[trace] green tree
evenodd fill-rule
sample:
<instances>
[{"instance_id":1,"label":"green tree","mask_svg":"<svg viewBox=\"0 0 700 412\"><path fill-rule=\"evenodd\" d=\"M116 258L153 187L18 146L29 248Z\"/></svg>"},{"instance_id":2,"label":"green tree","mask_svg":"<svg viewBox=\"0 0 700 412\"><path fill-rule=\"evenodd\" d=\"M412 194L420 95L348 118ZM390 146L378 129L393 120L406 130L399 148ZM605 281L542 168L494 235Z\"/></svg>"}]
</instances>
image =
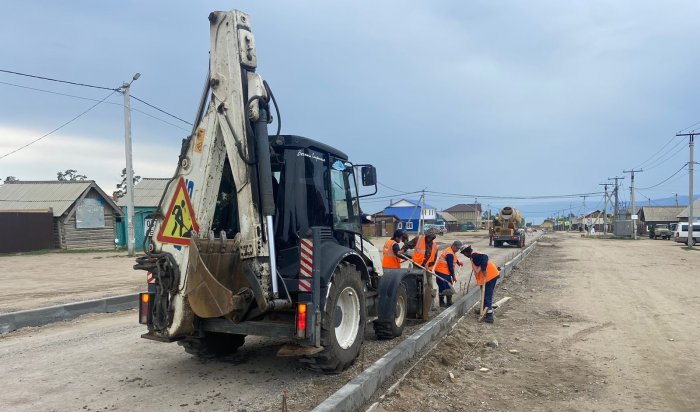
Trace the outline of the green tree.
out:
<instances>
[{"instance_id":1,"label":"green tree","mask_svg":"<svg viewBox=\"0 0 700 412\"><path fill-rule=\"evenodd\" d=\"M121 174L121 183L116 185L117 190L113 192L113 198L118 199L126 195L127 191L127 185L126 168L123 168ZM138 182L142 180L141 176L133 176L133 185L137 184Z\"/></svg>"},{"instance_id":2,"label":"green tree","mask_svg":"<svg viewBox=\"0 0 700 412\"><path fill-rule=\"evenodd\" d=\"M20 180L13 176L7 176L4 181L4 183L10 183L17 182Z\"/></svg>"},{"instance_id":3,"label":"green tree","mask_svg":"<svg viewBox=\"0 0 700 412\"><path fill-rule=\"evenodd\" d=\"M80 174L74 169L69 169L63 172L57 172L57 181L83 181L87 179L87 175Z\"/></svg>"}]
</instances>

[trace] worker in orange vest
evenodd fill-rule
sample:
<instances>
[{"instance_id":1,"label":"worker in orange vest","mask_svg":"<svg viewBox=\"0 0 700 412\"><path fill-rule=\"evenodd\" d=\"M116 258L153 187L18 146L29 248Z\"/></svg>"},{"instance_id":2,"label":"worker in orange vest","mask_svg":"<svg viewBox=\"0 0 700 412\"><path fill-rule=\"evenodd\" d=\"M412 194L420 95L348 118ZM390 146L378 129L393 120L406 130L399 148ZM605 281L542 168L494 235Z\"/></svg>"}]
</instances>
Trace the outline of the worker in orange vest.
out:
<instances>
[{"instance_id":1,"label":"worker in orange vest","mask_svg":"<svg viewBox=\"0 0 700 412\"><path fill-rule=\"evenodd\" d=\"M494 323L492 303L494 289L500 274L499 268L491 261L487 255L472 249L471 245L467 245L460 252L470 259L477 284L485 288L483 307L487 310L483 320L488 323Z\"/></svg>"},{"instance_id":2,"label":"worker in orange vest","mask_svg":"<svg viewBox=\"0 0 700 412\"><path fill-rule=\"evenodd\" d=\"M403 245L400 251L404 252L409 249L413 249L414 251L412 258L413 262L432 270L436 262L438 249L435 239L437 235L437 230L434 228L430 228L426 230L425 235L420 235Z\"/></svg>"},{"instance_id":3,"label":"worker in orange vest","mask_svg":"<svg viewBox=\"0 0 700 412\"><path fill-rule=\"evenodd\" d=\"M408 240L408 236L404 230L399 229L394 232L393 237L388 240L387 241L384 246L383 253L382 267L385 269L397 269L401 267L401 262L406 259L403 259L399 256L401 255L399 242L403 242L405 244Z\"/></svg>"},{"instance_id":4,"label":"worker in orange vest","mask_svg":"<svg viewBox=\"0 0 700 412\"><path fill-rule=\"evenodd\" d=\"M439 303L440 307L450 307L452 304L452 291L450 285L456 282L455 265L463 266L463 262L460 262L456 254L462 247L462 242L456 239L451 246L446 248L439 256L435 268L435 273L443 280L438 280L437 282L439 289Z\"/></svg>"}]
</instances>

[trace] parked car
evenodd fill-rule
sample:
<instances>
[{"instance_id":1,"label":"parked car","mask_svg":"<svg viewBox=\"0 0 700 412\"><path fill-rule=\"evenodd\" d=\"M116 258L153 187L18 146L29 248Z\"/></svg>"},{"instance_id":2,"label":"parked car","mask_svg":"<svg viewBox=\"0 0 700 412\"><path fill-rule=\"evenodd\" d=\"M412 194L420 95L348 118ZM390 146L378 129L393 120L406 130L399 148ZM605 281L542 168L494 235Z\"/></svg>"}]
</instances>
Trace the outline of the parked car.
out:
<instances>
[{"instance_id":1,"label":"parked car","mask_svg":"<svg viewBox=\"0 0 700 412\"><path fill-rule=\"evenodd\" d=\"M688 239L688 222L682 222L678 223L674 233L674 238L675 242L682 243L687 243ZM693 237L694 243L700 242L700 222L697 221L693 223Z\"/></svg>"},{"instance_id":2,"label":"parked car","mask_svg":"<svg viewBox=\"0 0 700 412\"><path fill-rule=\"evenodd\" d=\"M447 231L446 226L442 225L430 224L424 224L424 229L433 228L437 229L439 235L443 235L447 233Z\"/></svg>"},{"instance_id":3,"label":"parked car","mask_svg":"<svg viewBox=\"0 0 700 412\"><path fill-rule=\"evenodd\" d=\"M470 222L470 223L463 224L462 227L461 225L462 230L475 230L476 228L474 224Z\"/></svg>"}]
</instances>

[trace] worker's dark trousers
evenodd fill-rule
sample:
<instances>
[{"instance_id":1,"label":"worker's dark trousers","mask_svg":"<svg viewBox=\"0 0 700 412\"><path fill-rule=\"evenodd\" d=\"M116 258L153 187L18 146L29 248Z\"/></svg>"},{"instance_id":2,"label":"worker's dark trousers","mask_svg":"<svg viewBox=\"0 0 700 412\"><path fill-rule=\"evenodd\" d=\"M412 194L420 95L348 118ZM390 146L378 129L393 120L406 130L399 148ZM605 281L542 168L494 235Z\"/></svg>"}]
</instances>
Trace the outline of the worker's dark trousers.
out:
<instances>
[{"instance_id":1,"label":"worker's dark trousers","mask_svg":"<svg viewBox=\"0 0 700 412\"><path fill-rule=\"evenodd\" d=\"M449 283L451 280L451 276L449 275L444 274L440 273L436 273L442 280L437 280L439 291L440 301L444 295L444 291L450 288Z\"/></svg>"},{"instance_id":2,"label":"worker's dark trousers","mask_svg":"<svg viewBox=\"0 0 700 412\"><path fill-rule=\"evenodd\" d=\"M495 286L500 276L498 276L486 283L485 288L484 307L489 311L493 310L492 309L493 294Z\"/></svg>"},{"instance_id":3,"label":"worker's dark trousers","mask_svg":"<svg viewBox=\"0 0 700 412\"><path fill-rule=\"evenodd\" d=\"M445 280L437 280L438 288L440 292L440 299L439 297L440 302L445 302L445 291L450 288L449 282L452 280L452 276L441 273L436 273L440 278ZM449 297L448 302L450 304L452 304L452 297Z\"/></svg>"}]
</instances>

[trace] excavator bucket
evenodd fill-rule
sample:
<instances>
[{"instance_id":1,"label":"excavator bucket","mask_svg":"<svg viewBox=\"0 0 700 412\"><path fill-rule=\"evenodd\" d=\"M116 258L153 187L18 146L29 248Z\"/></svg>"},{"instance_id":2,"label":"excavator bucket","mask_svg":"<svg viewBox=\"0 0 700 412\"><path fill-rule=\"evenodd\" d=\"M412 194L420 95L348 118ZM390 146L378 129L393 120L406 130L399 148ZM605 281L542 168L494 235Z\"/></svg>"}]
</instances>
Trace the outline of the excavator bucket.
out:
<instances>
[{"instance_id":1,"label":"excavator bucket","mask_svg":"<svg viewBox=\"0 0 700 412\"><path fill-rule=\"evenodd\" d=\"M188 276L185 287L185 294L194 313L201 318L213 318L230 315L237 313L233 318L239 318L248 308L252 300L252 294L248 288L243 288L240 293L234 293L236 285L234 278L240 263L239 248L239 235L228 241L223 233L220 239L212 236L208 239L199 238L195 235L191 240L189 253Z\"/></svg>"}]
</instances>

